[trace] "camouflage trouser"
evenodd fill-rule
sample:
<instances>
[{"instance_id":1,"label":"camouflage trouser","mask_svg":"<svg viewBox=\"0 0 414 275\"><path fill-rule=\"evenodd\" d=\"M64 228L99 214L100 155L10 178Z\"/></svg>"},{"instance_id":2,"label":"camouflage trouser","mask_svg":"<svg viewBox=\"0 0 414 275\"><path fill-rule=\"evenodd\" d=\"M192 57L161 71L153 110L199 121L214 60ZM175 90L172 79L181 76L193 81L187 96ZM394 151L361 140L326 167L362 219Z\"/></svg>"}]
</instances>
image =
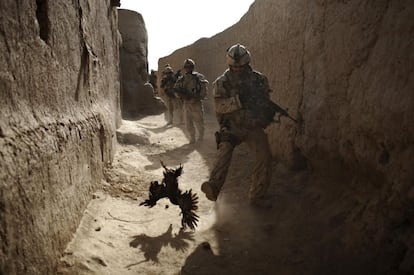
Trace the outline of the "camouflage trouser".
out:
<instances>
[{"instance_id":1,"label":"camouflage trouser","mask_svg":"<svg viewBox=\"0 0 414 275\"><path fill-rule=\"evenodd\" d=\"M183 122L182 100L177 98L173 97L166 96L165 101L166 101L167 113L167 120L169 123L173 123L174 113L178 116L178 122L181 123Z\"/></svg>"},{"instance_id":2,"label":"camouflage trouser","mask_svg":"<svg viewBox=\"0 0 414 275\"><path fill-rule=\"evenodd\" d=\"M241 141L246 143L251 151L256 157L256 161L251 178L251 183L249 193L249 198L250 202L255 202L264 196L270 183L272 175L272 170L271 166L272 160L267 136L261 128L257 128L247 131L232 131L233 134L238 137ZM221 189L225 182L235 146L227 141L225 141L220 143L213 168L211 172L209 182L213 189L218 193Z\"/></svg>"},{"instance_id":3,"label":"camouflage trouser","mask_svg":"<svg viewBox=\"0 0 414 275\"><path fill-rule=\"evenodd\" d=\"M204 136L204 118L203 112L204 114L202 103L201 101L194 102L188 101L184 101L184 113L186 129L189 135L191 143L195 142L195 138L196 130L197 128L199 140L202 140Z\"/></svg>"}]
</instances>

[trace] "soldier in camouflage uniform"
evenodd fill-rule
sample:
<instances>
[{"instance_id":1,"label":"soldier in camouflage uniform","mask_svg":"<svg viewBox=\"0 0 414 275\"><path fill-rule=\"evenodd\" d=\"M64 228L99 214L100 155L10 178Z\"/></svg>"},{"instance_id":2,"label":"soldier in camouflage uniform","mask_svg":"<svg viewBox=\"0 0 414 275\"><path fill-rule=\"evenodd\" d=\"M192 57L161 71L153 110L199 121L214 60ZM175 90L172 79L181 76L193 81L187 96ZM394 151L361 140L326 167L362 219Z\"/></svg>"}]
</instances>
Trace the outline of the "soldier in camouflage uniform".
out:
<instances>
[{"instance_id":1,"label":"soldier in camouflage uniform","mask_svg":"<svg viewBox=\"0 0 414 275\"><path fill-rule=\"evenodd\" d=\"M171 66L166 65L162 73L161 85L160 86L162 89L162 94L166 102L167 112L167 125L173 124L174 113L178 115L179 124L182 124L183 120L182 104L182 100L176 97L174 91L174 86L177 79Z\"/></svg>"},{"instance_id":2,"label":"soldier in camouflage uniform","mask_svg":"<svg viewBox=\"0 0 414 275\"><path fill-rule=\"evenodd\" d=\"M203 101L207 95L207 86L208 82L202 74L194 71L195 63L192 59L185 59L182 74L175 83L174 90L177 97L183 100L183 106L186 129L189 135L191 145L196 142L196 128L198 132L198 139L199 141L203 140L204 134L204 118Z\"/></svg>"},{"instance_id":3,"label":"soldier in camouflage uniform","mask_svg":"<svg viewBox=\"0 0 414 275\"><path fill-rule=\"evenodd\" d=\"M155 70L151 70L149 75L148 77L148 81L152 86L155 94L158 94L157 77Z\"/></svg>"},{"instance_id":4,"label":"soldier in camouflage uniform","mask_svg":"<svg viewBox=\"0 0 414 275\"><path fill-rule=\"evenodd\" d=\"M253 173L249 194L250 203L260 205L266 192L271 180L272 172L271 164L272 158L267 137L264 129L270 122L263 119L260 114L260 108L250 107L257 106L257 101L270 99L269 94L271 90L266 76L252 69L249 64L250 60L250 52L243 46L238 44L229 48L227 52L227 60L229 67L222 75L217 78L213 84L213 93L216 115L221 129L216 133L216 137L218 149L215 162L210 175L209 181L202 184L201 189L209 200L216 201L220 191L226 179L232 156L233 151L236 146L243 142L247 144L250 150L256 157L256 162ZM253 98L256 102L251 102Z\"/></svg>"}]
</instances>

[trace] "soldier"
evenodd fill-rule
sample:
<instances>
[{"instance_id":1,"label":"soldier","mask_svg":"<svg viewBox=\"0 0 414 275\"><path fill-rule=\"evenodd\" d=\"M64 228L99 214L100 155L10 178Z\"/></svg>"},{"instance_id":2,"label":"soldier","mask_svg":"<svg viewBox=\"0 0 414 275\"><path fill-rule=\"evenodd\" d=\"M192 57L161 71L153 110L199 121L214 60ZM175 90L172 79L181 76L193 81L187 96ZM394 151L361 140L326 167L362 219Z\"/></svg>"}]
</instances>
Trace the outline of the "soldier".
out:
<instances>
[{"instance_id":1,"label":"soldier","mask_svg":"<svg viewBox=\"0 0 414 275\"><path fill-rule=\"evenodd\" d=\"M183 105L186 129L187 129L190 139L190 144L195 143L196 139L195 140L196 128L198 132L198 141L203 140L204 134L203 101L207 95L207 86L208 82L202 74L194 71L195 63L192 59L186 59L184 62L183 71L174 86L174 90L177 97L183 99Z\"/></svg>"},{"instance_id":2,"label":"soldier","mask_svg":"<svg viewBox=\"0 0 414 275\"><path fill-rule=\"evenodd\" d=\"M150 73L148 81L153 87L155 95L156 94L158 93L157 80L157 76L154 70L151 70Z\"/></svg>"},{"instance_id":3,"label":"soldier","mask_svg":"<svg viewBox=\"0 0 414 275\"><path fill-rule=\"evenodd\" d=\"M251 204L256 205L263 206L263 198L269 185L271 180L272 170L271 166L272 158L267 137L264 129L270 122L262 117L260 108L254 108L249 106L257 106L260 100L265 101L270 100L269 93L271 92L266 76L252 69L250 65L250 53L245 46L239 44L229 47L227 53L227 60L229 68L213 82L213 93L216 115L219 123L220 129L216 134L216 138L218 149L215 162L210 175L209 181L203 183L201 189L209 200L216 201L220 191L225 181L231 161L234 148L238 145L243 142L247 143L251 151L256 157L256 162L252 176L252 180L249 192L249 200Z\"/></svg>"},{"instance_id":4,"label":"soldier","mask_svg":"<svg viewBox=\"0 0 414 275\"><path fill-rule=\"evenodd\" d=\"M164 69L162 73L161 85L160 86L162 90L163 97L165 98L167 110L167 125L172 125L175 112L178 116L179 124L182 124L183 120L182 109L182 100L176 97L174 93L174 85L177 79L171 66L167 64Z\"/></svg>"}]
</instances>

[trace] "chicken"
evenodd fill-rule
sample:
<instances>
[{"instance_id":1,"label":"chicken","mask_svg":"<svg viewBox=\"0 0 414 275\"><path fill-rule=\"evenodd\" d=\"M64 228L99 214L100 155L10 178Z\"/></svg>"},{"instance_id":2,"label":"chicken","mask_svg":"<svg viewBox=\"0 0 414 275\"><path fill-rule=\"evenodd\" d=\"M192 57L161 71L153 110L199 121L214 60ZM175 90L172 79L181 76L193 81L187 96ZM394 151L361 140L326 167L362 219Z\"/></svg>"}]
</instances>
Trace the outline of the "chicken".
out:
<instances>
[{"instance_id":1,"label":"chicken","mask_svg":"<svg viewBox=\"0 0 414 275\"><path fill-rule=\"evenodd\" d=\"M197 225L199 217L195 212L198 208L198 197L196 193L192 193L192 190L186 191L183 193L178 187L178 182L177 178L181 175L183 170L183 166L181 165L176 169L171 169L166 167L162 161L160 162L164 169L162 182L158 184L158 181L152 181L149 188L149 198L139 204L146 206L150 208L156 205L158 200L164 198L168 198L172 204L177 205L180 207L182 215L181 223L183 228L187 226L193 230L194 230Z\"/></svg>"}]
</instances>

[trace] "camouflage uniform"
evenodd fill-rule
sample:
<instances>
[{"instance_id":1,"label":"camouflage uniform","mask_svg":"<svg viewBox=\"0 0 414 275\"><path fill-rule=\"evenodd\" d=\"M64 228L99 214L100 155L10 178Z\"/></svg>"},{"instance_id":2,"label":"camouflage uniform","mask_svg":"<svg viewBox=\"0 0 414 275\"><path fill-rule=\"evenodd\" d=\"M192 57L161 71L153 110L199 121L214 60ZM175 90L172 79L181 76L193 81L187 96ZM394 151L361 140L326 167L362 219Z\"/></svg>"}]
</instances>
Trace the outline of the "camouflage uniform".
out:
<instances>
[{"instance_id":1,"label":"camouflage uniform","mask_svg":"<svg viewBox=\"0 0 414 275\"><path fill-rule=\"evenodd\" d=\"M148 81L153 87L155 95L156 94L158 93L157 80L157 76L154 70L151 70L151 71L148 77Z\"/></svg>"},{"instance_id":2,"label":"camouflage uniform","mask_svg":"<svg viewBox=\"0 0 414 275\"><path fill-rule=\"evenodd\" d=\"M234 148L240 143L245 142L248 146L250 150L256 157L256 162L251 179L252 180L249 192L249 196L250 202L254 203L262 198L265 194L271 180L272 172L271 166L272 158L266 133L262 130L265 127L253 110L248 109L241 98L243 94L255 93L254 97L269 97L270 90L267 78L262 74L253 70L249 65L245 72L239 75L235 74L229 69L224 72L224 74L217 78L213 85L213 93L216 113L218 121L220 125L220 132L216 133L220 141L218 145L218 151L214 165L210 175L209 183L216 199L225 181L231 161Z\"/></svg>"},{"instance_id":3,"label":"camouflage uniform","mask_svg":"<svg viewBox=\"0 0 414 275\"><path fill-rule=\"evenodd\" d=\"M174 88L177 97L183 99L183 104L184 114L186 129L189 135L190 139L190 143L195 143L195 138L196 130L197 128L199 140L202 140L204 136L204 113L202 100L206 99L207 93L207 86L208 82L202 74L192 71L194 72L185 73L179 77L177 81L174 86Z\"/></svg>"},{"instance_id":4,"label":"camouflage uniform","mask_svg":"<svg viewBox=\"0 0 414 275\"><path fill-rule=\"evenodd\" d=\"M163 72L161 83L161 87L163 92L163 96L166 102L167 112L167 116L168 124L173 124L174 112L178 115L178 120L180 124L183 122L183 118L182 105L183 105L182 100L176 97L174 93L174 85L176 81L176 78L173 71L171 67L167 67Z\"/></svg>"}]
</instances>

